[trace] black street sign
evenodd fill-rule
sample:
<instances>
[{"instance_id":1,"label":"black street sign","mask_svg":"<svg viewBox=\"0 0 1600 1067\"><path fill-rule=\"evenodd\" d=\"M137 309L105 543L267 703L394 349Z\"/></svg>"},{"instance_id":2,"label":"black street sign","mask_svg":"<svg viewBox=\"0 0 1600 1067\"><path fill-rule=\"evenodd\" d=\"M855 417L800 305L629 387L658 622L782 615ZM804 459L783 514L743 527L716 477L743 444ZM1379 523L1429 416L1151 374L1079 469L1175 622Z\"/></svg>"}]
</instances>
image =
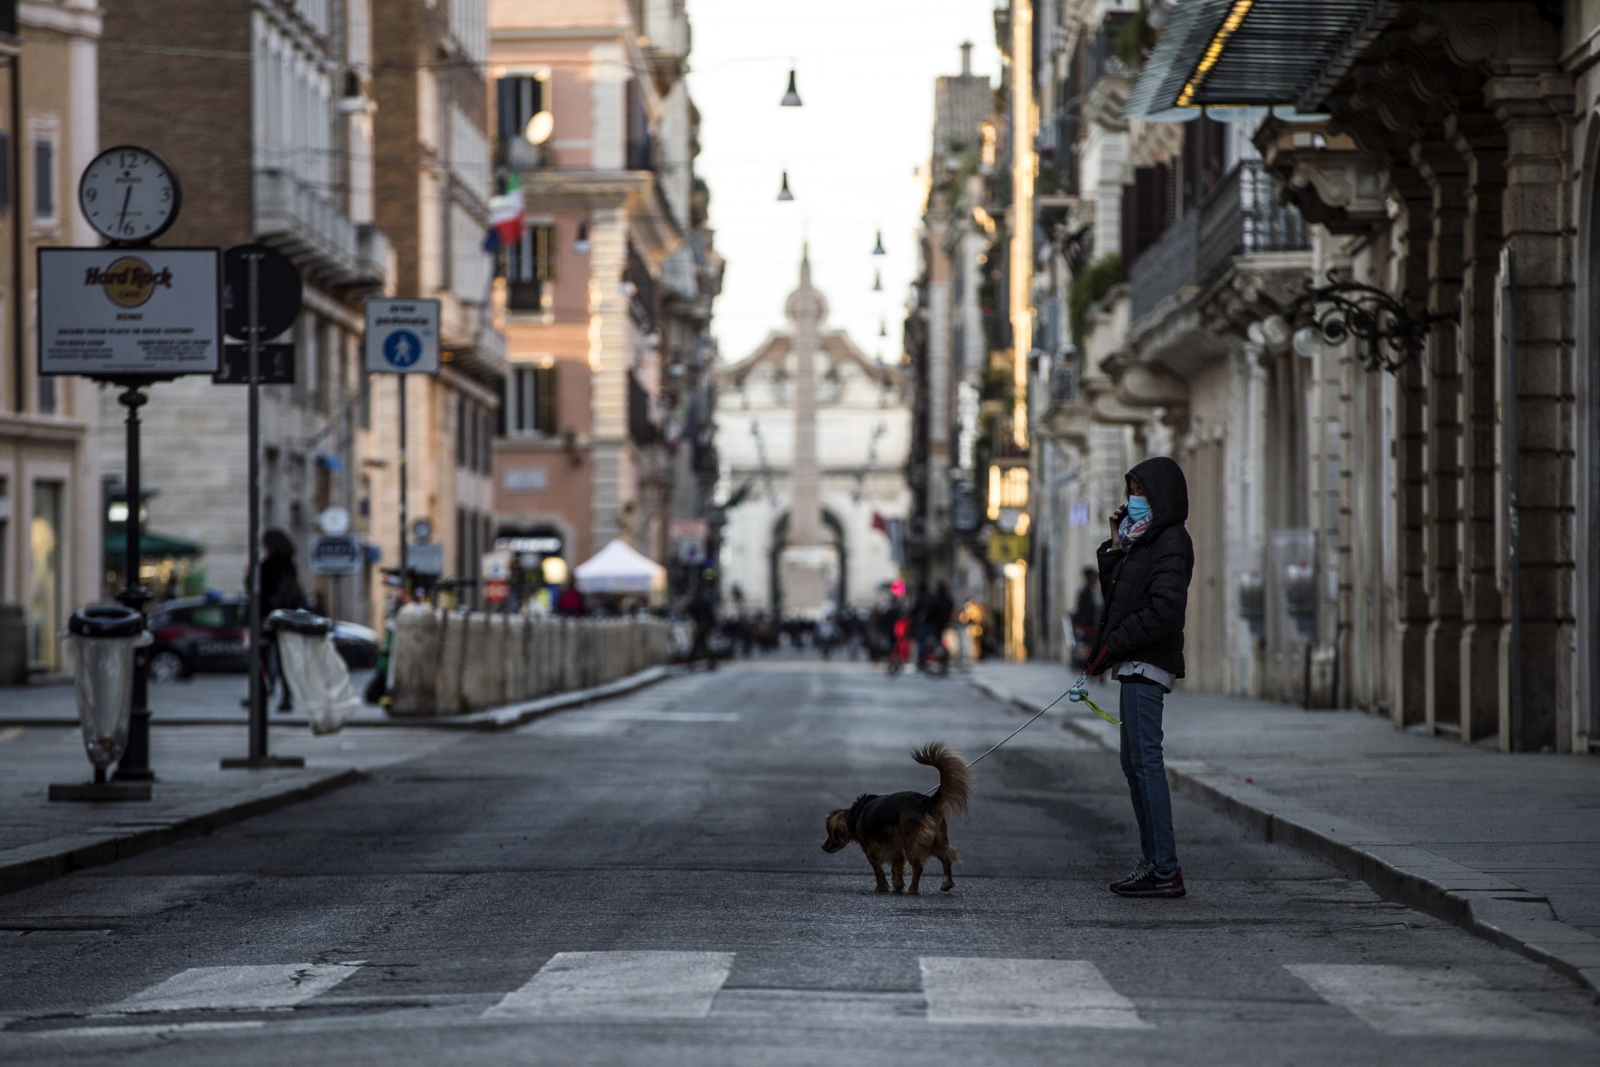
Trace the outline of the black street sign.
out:
<instances>
[{"instance_id":1,"label":"black street sign","mask_svg":"<svg viewBox=\"0 0 1600 1067\"><path fill-rule=\"evenodd\" d=\"M248 244L230 247L224 254L223 272L224 276L223 295L224 329L229 336L248 341L248 288L249 268L246 255L259 252L259 327L262 340L280 335L294 324L301 308L302 284L298 269L278 251L263 245Z\"/></svg>"},{"instance_id":2,"label":"black street sign","mask_svg":"<svg viewBox=\"0 0 1600 1067\"><path fill-rule=\"evenodd\" d=\"M265 385L292 385L295 380L295 345L286 343L274 343L260 345L258 356L259 383ZM249 362L248 345L241 343L229 343L224 346L222 369L213 376L214 384L234 384L249 385Z\"/></svg>"}]
</instances>

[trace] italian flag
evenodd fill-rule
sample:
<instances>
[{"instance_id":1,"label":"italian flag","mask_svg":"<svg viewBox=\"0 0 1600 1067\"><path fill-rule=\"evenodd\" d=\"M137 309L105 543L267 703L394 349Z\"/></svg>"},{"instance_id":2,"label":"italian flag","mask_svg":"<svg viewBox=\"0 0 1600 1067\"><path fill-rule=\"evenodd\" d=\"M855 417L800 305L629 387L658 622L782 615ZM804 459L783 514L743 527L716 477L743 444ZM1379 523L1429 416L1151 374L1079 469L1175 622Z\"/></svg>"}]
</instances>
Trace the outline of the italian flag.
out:
<instances>
[{"instance_id":1,"label":"italian flag","mask_svg":"<svg viewBox=\"0 0 1600 1067\"><path fill-rule=\"evenodd\" d=\"M486 251L493 253L520 240L524 228L525 204L519 176L514 174L509 178L505 193L490 198L489 229L484 245Z\"/></svg>"}]
</instances>

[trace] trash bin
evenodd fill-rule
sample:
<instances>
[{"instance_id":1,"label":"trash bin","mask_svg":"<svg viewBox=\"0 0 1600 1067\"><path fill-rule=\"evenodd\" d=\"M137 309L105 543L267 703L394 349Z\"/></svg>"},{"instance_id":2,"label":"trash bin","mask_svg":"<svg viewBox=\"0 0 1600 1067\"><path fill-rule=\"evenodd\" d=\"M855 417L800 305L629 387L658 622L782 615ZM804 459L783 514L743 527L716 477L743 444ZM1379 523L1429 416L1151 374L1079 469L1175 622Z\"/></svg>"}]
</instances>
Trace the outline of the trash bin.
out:
<instances>
[{"instance_id":1,"label":"trash bin","mask_svg":"<svg viewBox=\"0 0 1600 1067\"><path fill-rule=\"evenodd\" d=\"M75 661L74 687L83 740L91 763L100 772L120 759L127 744L133 684L135 649L149 645L153 640L139 612L117 605L100 605L83 608L72 615L62 636L71 643Z\"/></svg>"},{"instance_id":2,"label":"trash bin","mask_svg":"<svg viewBox=\"0 0 1600 1067\"><path fill-rule=\"evenodd\" d=\"M314 734L335 733L362 705L354 690L347 667L332 641L332 621L309 611L280 609L270 613L264 624L275 635L281 673L297 708L304 710Z\"/></svg>"}]
</instances>

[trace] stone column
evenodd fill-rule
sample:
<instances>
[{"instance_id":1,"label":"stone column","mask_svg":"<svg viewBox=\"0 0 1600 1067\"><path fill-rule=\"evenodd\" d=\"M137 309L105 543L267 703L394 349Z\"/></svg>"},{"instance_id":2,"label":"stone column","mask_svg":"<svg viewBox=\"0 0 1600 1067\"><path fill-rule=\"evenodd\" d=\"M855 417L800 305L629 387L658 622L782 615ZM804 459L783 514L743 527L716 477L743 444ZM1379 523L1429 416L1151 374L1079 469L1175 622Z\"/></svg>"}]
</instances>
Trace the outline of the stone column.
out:
<instances>
[{"instance_id":1,"label":"stone column","mask_svg":"<svg viewBox=\"0 0 1600 1067\"><path fill-rule=\"evenodd\" d=\"M1495 455L1495 283L1502 240L1501 199L1504 186L1505 135L1497 120L1483 111L1466 111L1450 117L1446 130L1466 164L1468 208L1463 233L1460 345L1462 357L1463 460L1461 564L1460 569L1463 621L1460 658L1461 740L1467 744L1498 730L1501 684L1499 647L1504 620L1495 561L1495 521L1497 478Z\"/></svg>"},{"instance_id":2,"label":"stone column","mask_svg":"<svg viewBox=\"0 0 1600 1067\"><path fill-rule=\"evenodd\" d=\"M1535 751L1570 747L1573 607L1573 511L1574 418L1572 289L1572 185L1568 171L1570 118L1573 94L1570 77L1553 69L1547 73L1492 77L1484 95L1505 127L1507 148L1502 213L1505 244L1516 256L1516 282L1513 293L1518 438L1504 448L1517 467L1521 626L1503 628L1500 657L1502 685L1500 740L1504 749ZM1519 636L1520 730L1512 714L1512 641Z\"/></svg>"},{"instance_id":3,"label":"stone column","mask_svg":"<svg viewBox=\"0 0 1600 1067\"><path fill-rule=\"evenodd\" d=\"M1428 368L1428 558L1429 623L1426 650L1427 679L1425 721L1429 731L1459 727L1461 703L1461 583L1458 576L1460 536L1461 423L1460 406L1461 374L1457 330L1453 323L1443 322L1429 332L1425 355ZM1442 313L1458 304L1462 269L1462 231L1467 213L1466 164L1454 147L1445 141L1431 139L1412 145L1411 161L1429 186L1431 231L1427 248L1427 310Z\"/></svg>"}]
</instances>

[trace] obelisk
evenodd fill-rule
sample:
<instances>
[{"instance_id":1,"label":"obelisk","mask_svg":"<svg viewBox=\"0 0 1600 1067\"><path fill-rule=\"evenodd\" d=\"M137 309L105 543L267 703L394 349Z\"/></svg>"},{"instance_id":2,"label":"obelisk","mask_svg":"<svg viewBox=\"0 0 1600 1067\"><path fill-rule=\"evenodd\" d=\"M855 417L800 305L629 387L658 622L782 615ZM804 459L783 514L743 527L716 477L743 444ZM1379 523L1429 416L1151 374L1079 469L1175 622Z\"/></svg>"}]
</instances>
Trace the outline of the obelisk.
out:
<instances>
[{"instance_id":1,"label":"obelisk","mask_svg":"<svg viewBox=\"0 0 1600 1067\"><path fill-rule=\"evenodd\" d=\"M785 310L794 326L793 343L794 450L792 464L792 503L788 526L787 544L781 561L785 614L816 618L823 612L828 593L831 551L820 542L821 517L816 437L816 355L819 325L826 316L826 301L813 286L807 248L803 245L799 286L790 296Z\"/></svg>"}]
</instances>

